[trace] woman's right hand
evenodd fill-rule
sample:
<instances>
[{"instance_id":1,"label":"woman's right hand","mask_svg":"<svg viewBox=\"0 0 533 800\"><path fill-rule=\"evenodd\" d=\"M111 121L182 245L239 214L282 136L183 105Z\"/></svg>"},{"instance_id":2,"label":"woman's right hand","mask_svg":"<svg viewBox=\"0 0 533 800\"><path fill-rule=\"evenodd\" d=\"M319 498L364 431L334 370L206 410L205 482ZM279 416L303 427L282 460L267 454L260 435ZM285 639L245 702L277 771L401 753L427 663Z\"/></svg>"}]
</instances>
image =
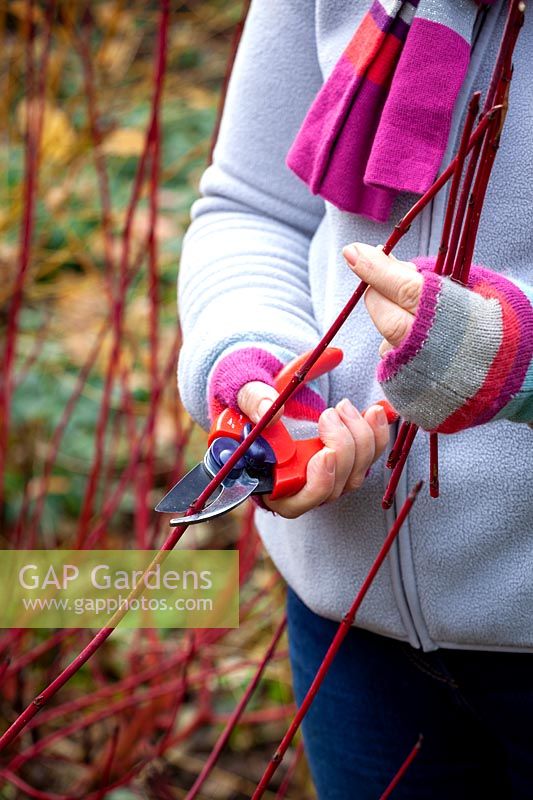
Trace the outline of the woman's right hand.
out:
<instances>
[{"instance_id":1,"label":"woman's right hand","mask_svg":"<svg viewBox=\"0 0 533 800\"><path fill-rule=\"evenodd\" d=\"M381 454L389 442L389 427L385 413L381 405L373 405L362 415L348 399L343 399L333 408L324 409L318 421L318 434L325 446L309 460L307 468L307 480L305 485L296 495L271 501L267 495L262 496L264 503L271 510L286 518L296 518L307 511L324 503L333 501L343 494L360 488L371 465ZM273 387L259 381L246 383L239 391L237 398L240 410L256 423L266 412L278 395ZM279 419L282 414L281 409L274 419Z\"/></svg>"}]
</instances>

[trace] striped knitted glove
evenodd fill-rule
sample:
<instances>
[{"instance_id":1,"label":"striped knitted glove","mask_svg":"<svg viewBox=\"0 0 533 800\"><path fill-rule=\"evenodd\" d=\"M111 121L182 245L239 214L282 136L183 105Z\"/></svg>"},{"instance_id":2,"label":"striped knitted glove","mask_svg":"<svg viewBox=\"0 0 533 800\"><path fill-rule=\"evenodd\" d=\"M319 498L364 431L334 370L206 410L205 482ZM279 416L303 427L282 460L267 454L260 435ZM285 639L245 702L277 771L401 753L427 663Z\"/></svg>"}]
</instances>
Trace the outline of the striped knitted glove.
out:
<instances>
[{"instance_id":1,"label":"striped knitted glove","mask_svg":"<svg viewBox=\"0 0 533 800\"><path fill-rule=\"evenodd\" d=\"M242 343L225 353L215 362L208 379L208 391L209 413L212 422L226 407L238 410L237 397L240 389L249 381L260 381L273 387L275 378L285 364L295 357L290 352L272 344ZM300 420L317 421L326 405L320 394L320 379L299 388L284 406L284 416Z\"/></svg>"},{"instance_id":2,"label":"striped knitted glove","mask_svg":"<svg viewBox=\"0 0 533 800\"><path fill-rule=\"evenodd\" d=\"M480 266L472 267L467 288L433 272L435 258L414 259L418 269L423 274L424 284L413 327L400 346L386 353L379 365L377 375L386 396L403 417L430 431L449 433L502 418L532 424L533 417L533 286L525 285Z\"/></svg>"}]
</instances>

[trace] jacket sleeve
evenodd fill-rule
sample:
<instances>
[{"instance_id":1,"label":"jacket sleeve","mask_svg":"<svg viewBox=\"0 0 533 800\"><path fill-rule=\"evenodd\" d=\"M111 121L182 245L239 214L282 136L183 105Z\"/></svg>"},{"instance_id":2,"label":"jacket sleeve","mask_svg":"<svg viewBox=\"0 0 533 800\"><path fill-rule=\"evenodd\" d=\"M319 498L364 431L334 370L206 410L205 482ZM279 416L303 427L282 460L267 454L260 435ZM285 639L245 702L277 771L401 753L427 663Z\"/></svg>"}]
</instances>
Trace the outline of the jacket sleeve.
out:
<instances>
[{"instance_id":1,"label":"jacket sleeve","mask_svg":"<svg viewBox=\"0 0 533 800\"><path fill-rule=\"evenodd\" d=\"M254 0L249 13L230 82L220 133L212 164L205 172L200 183L201 197L192 207L192 222L184 239L179 278L179 309L184 341L178 364L178 380L183 403L192 416L205 428L208 424L208 385L213 376L211 395L227 381L229 396L234 398L240 381L269 378L277 366L317 344L318 334L311 301L308 274L308 251L312 237L324 214L324 205L286 168L285 159L291 143L322 80L316 56L313 0ZM314 388L326 397L328 379L322 378Z\"/></svg>"},{"instance_id":2,"label":"jacket sleeve","mask_svg":"<svg viewBox=\"0 0 533 800\"><path fill-rule=\"evenodd\" d=\"M378 378L387 397L402 416L428 430L444 433L451 433L498 419L503 419L532 424L533 417L533 287L481 266L472 267L467 288L433 272L434 259L414 259L425 280L419 306L411 332L399 347L387 353L378 367Z\"/></svg>"}]
</instances>

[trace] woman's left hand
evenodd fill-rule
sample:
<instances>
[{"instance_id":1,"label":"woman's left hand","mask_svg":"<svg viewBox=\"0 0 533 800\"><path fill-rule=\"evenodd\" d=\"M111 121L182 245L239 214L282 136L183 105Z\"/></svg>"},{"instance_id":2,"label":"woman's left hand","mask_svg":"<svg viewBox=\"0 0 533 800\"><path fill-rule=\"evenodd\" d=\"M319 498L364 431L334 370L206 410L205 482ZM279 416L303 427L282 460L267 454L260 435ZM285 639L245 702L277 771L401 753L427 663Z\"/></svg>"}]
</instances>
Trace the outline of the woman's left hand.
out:
<instances>
[{"instance_id":1,"label":"woman's left hand","mask_svg":"<svg viewBox=\"0 0 533 800\"><path fill-rule=\"evenodd\" d=\"M529 286L516 283L499 272L475 264L470 267L468 286L434 273L436 258L427 256L415 259L415 263L402 261L384 254L382 248L356 243L344 247L343 254L350 267L369 287L365 293L366 306L376 328L385 337L379 348L382 359L377 369L376 377L389 401L402 417L428 431L449 434L499 418L530 423L532 414L530 376L533 317Z\"/></svg>"},{"instance_id":2,"label":"woman's left hand","mask_svg":"<svg viewBox=\"0 0 533 800\"><path fill-rule=\"evenodd\" d=\"M400 261L391 255L385 255L381 248L361 243L347 245L343 250L343 254L350 268L371 287L365 292L365 303L370 316L377 329L385 337L378 351L382 357L387 351L400 345L411 330L418 307L424 279L412 262Z\"/></svg>"}]
</instances>

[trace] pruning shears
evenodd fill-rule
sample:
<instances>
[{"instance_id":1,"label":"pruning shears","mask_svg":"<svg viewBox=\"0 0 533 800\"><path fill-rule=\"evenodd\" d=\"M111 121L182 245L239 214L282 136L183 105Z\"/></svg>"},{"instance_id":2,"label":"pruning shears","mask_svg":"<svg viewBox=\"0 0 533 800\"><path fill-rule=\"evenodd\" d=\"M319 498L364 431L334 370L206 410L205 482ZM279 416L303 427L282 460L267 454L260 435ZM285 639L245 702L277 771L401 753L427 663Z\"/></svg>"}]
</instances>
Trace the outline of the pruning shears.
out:
<instances>
[{"instance_id":1,"label":"pruning shears","mask_svg":"<svg viewBox=\"0 0 533 800\"><path fill-rule=\"evenodd\" d=\"M293 438L282 421L276 421L267 427L237 462L203 509L194 514L169 520L172 526L185 521L189 524L206 521L232 510L254 494L267 494L272 500L296 494L305 485L307 465L311 457L322 449L325 444L318 438L298 440ZM243 413L227 408L217 418L211 428L208 439L208 447L203 460L180 479L158 504L155 510L162 513L185 514L196 499L206 487L252 429L253 424ZM305 378L306 383L332 370L342 361L343 353L339 348L327 347ZM305 353L286 365L278 374L274 382L274 387L279 393L286 386L296 371L303 365L309 354ZM386 401L380 401L390 422L397 420L397 414Z\"/></svg>"}]
</instances>

